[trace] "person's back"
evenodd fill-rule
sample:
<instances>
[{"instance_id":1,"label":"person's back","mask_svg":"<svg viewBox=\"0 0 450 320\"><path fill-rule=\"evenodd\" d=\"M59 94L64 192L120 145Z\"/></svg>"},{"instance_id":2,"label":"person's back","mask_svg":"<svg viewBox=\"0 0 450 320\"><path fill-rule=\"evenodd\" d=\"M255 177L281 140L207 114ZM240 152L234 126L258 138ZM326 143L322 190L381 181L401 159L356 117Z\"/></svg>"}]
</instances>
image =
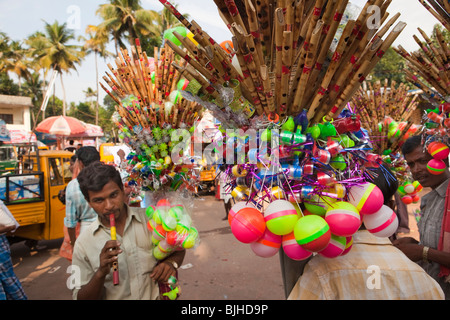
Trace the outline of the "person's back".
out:
<instances>
[{"instance_id":1,"label":"person's back","mask_svg":"<svg viewBox=\"0 0 450 320\"><path fill-rule=\"evenodd\" d=\"M444 299L444 295L438 283L432 278L419 266L413 262L400 251L392 245L388 238L377 238L365 230L360 230L353 237L353 245L351 251L346 255L331 259L318 255L308 262L303 274L297 282L288 299L293 300L406 300L427 300Z\"/></svg>"}]
</instances>

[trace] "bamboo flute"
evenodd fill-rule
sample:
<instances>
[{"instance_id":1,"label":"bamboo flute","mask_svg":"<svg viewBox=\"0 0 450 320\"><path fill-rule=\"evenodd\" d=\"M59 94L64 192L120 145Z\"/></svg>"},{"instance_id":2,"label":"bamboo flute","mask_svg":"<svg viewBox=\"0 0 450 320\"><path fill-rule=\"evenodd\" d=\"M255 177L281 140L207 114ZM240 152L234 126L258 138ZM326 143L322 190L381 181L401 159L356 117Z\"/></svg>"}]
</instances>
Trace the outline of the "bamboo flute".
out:
<instances>
[{"instance_id":1,"label":"bamboo flute","mask_svg":"<svg viewBox=\"0 0 450 320\"><path fill-rule=\"evenodd\" d=\"M322 70L329 48L333 40L342 18L345 9L349 1L350 0L338 0L332 22L331 22L330 26L327 31L324 41L321 41L321 46L320 51L316 60L315 65L307 82L311 84L307 89L305 96L305 100L309 105L309 101L312 99L317 87L316 83L319 75Z\"/></svg>"},{"instance_id":2,"label":"bamboo flute","mask_svg":"<svg viewBox=\"0 0 450 320\"><path fill-rule=\"evenodd\" d=\"M361 67L358 71L360 74L358 81L359 83L354 82L354 84L350 86L350 90L347 90L347 94L342 94L338 101L337 108L337 112L333 107L330 111L328 115L329 117L334 118L338 116L342 111L345 105L352 95L357 89L360 84L364 80L367 75L373 68L383 56L387 49L389 48L406 26L406 23L400 21L386 38L381 45L380 48L371 60L366 60L370 63L364 68Z\"/></svg>"},{"instance_id":3,"label":"bamboo flute","mask_svg":"<svg viewBox=\"0 0 450 320\"><path fill-rule=\"evenodd\" d=\"M339 65L341 57L347 43L348 37L352 32L355 24L355 20L349 20L344 30L337 47L335 51L331 62L324 77L313 101L310 107L307 115L309 120L313 118L316 113L318 107L321 102L326 94L329 85L336 70ZM294 102L294 106L297 104Z\"/></svg>"}]
</instances>

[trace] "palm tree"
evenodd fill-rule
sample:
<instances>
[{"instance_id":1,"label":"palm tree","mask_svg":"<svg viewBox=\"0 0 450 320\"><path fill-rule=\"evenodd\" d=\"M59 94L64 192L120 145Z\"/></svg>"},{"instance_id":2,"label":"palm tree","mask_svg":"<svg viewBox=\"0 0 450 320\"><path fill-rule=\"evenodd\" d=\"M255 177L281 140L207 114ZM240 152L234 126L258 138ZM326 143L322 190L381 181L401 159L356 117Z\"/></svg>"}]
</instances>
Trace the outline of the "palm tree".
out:
<instances>
[{"instance_id":1,"label":"palm tree","mask_svg":"<svg viewBox=\"0 0 450 320\"><path fill-rule=\"evenodd\" d=\"M151 36L158 37L159 35L154 32L154 27L152 11L143 9L140 4L140 0L110 0L110 3L100 5L96 13L98 15L103 19L98 28L105 30L112 35L115 42L116 53L117 55L120 47L126 47L122 39L126 36L130 44L133 45L135 39L141 35L147 37Z\"/></svg>"},{"instance_id":2,"label":"palm tree","mask_svg":"<svg viewBox=\"0 0 450 320\"><path fill-rule=\"evenodd\" d=\"M8 44L8 48L5 52L4 50L2 56L2 61L0 64L0 71L5 72L11 71L18 76L19 92L22 90L22 79L28 79L31 74L28 68L28 63L26 60L26 50L22 46L20 42L16 41L12 41ZM4 46L5 42L1 45Z\"/></svg>"},{"instance_id":3,"label":"palm tree","mask_svg":"<svg viewBox=\"0 0 450 320\"><path fill-rule=\"evenodd\" d=\"M43 42L38 58L41 65L49 69L54 69L59 74L63 91L63 114L65 117L66 111L66 97L62 73L64 72L68 73L72 69L76 70L76 64L80 64L85 55L85 53L79 45L70 45L67 43L75 38L73 31L71 31L66 27L66 23L60 25L56 20L52 25L44 21L45 23L45 37L38 39Z\"/></svg>"},{"instance_id":4,"label":"palm tree","mask_svg":"<svg viewBox=\"0 0 450 320\"><path fill-rule=\"evenodd\" d=\"M85 41L83 48L87 54L94 53L95 57L96 79L96 84L97 88L96 95L96 109L95 124L98 125L99 109L99 90L98 67L98 56L104 59L113 55L114 54L106 50L106 46L109 40L109 36L106 30L93 25L89 25L86 29L86 33L89 37L88 39L81 37L79 38Z\"/></svg>"}]
</instances>

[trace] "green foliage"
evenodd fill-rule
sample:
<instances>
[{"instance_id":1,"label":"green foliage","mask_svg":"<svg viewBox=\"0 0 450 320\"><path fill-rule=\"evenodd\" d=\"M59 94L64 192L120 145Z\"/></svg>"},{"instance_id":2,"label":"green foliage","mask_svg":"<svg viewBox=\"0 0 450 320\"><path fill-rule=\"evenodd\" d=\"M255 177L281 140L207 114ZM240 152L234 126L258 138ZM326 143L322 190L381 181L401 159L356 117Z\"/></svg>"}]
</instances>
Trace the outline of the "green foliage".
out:
<instances>
[{"instance_id":1,"label":"green foliage","mask_svg":"<svg viewBox=\"0 0 450 320\"><path fill-rule=\"evenodd\" d=\"M405 82L405 75L403 71L406 65L404 59L399 55L391 48L389 48L381 60L377 64L370 74L372 77L371 81L375 82L379 80L383 81L387 78L391 83L393 79L398 83Z\"/></svg>"}]
</instances>

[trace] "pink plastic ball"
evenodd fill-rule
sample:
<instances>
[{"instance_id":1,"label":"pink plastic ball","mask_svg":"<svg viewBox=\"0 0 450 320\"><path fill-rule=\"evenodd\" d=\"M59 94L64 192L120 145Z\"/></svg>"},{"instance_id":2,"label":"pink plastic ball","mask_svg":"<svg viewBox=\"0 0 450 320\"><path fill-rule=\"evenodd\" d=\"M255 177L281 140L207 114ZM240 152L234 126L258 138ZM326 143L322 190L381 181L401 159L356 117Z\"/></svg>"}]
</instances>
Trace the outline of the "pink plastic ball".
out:
<instances>
[{"instance_id":1,"label":"pink plastic ball","mask_svg":"<svg viewBox=\"0 0 450 320\"><path fill-rule=\"evenodd\" d=\"M266 228L264 235L259 239L257 241L250 244L252 250L256 255L264 258L268 258L274 256L279 250L281 246L282 241L282 237L274 234L267 229Z\"/></svg>"},{"instance_id":2,"label":"pink plastic ball","mask_svg":"<svg viewBox=\"0 0 450 320\"><path fill-rule=\"evenodd\" d=\"M377 212L371 215L367 215L363 216L363 221L366 229L374 235L378 237L388 237L392 235L397 231L398 225L398 219L396 213L392 209L387 206L383 205L381 209Z\"/></svg>"},{"instance_id":3,"label":"pink plastic ball","mask_svg":"<svg viewBox=\"0 0 450 320\"><path fill-rule=\"evenodd\" d=\"M325 218L330 227L331 233L335 235L345 237L350 236L356 233L361 225L361 219L357 209L351 204L347 202L337 202L331 206L327 211Z\"/></svg>"},{"instance_id":4,"label":"pink plastic ball","mask_svg":"<svg viewBox=\"0 0 450 320\"><path fill-rule=\"evenodd\" d=\"M304 260L308 258L312 255L312 252L306 250L301 246L296 241L294 233L293 232L289 234L282 236L282 244L283 250L288 257L293 260L298 261Z\"/></svg>"},{"instance_id":5,"label":"pink plastic ball","mask_svg":"<svg viewBox=\"0 0 450 320\"><path fill-rule=\"evenodd\" d=\"M427 165L427 169L431 174L435 175L439 175L445 172L446 168L446 165L444 161L435 159L431 159L428 163Z\"/></svg>"},{"instance_id":6,"label":"pink plastic ball","mask_svg":"<svg viewBox=\"0 0 450 320\"><path fill-rule=\"evenodd\" d=\"M237 240L243 243L251 243L258 240L264 233L266 228L265 222L263 216L261 212L255 208L245 207L237 212L232 221L231 226L231 230L233 234Z\"/></svg>"},{"instance_id":7,"label":"pink plastic ball","mask_svg":"<svg viewBox=\"0 0 450 320\"><path fill-rule=\"evenodd\" d=\"M364 183L366 184L354 186L349 189L349 194L348 198L350 203L358 210L361 215L368 214L372 214L378 211L384 203L384 197L382 191L378 187L371 183Z\"/></svg>"},{"instance_id":8,"label":"pink plastic ball","mask_svg":"<svg viewBox=\"0 0 450 320\"><path fill-rule=\"evenodd\" d=\"M346 245L344 250L342 254L340 255L342 256L346 255L351 250L353 243L353 237L351 236L347 237L346 238Z\"/></svg>"},{"instance_id":9,"label":"pink plastic ball","mask_svg":"<svg viewBox=\"0 0 450 320\"><path fill-rule=\"evenodd\" d=\"M346 237L337 236L333 234L332 233L331 238L331 239L329 243L326 248L319 252L319 254L327 258L335 258L341 255L344 251L346 247Z\"/></svg>"},{"instance_id":10,"label":"pink plastic ball","mask_svg":"<svg viewBox=\"0 0 450 320\"><path fill-rule=\"evenodd\" d=\"M242 201L238 202L232 206L228 214L228 221L230 225L234 217L239 210L246 207L253 207L253 206L245 201Z\"/></svg>"}]
</instances>

